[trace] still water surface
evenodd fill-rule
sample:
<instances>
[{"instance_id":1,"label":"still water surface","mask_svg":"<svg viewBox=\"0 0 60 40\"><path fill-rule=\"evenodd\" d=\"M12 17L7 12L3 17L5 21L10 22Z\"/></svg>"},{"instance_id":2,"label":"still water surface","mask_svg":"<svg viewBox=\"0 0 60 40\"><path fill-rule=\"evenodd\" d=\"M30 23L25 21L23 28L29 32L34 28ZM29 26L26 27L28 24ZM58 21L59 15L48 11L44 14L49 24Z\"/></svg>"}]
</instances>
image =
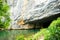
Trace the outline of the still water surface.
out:
<instances>
[{"instance_id":1,"label":"still water surface","mask_svg":"<svg viewBox=\"0 0 60 40\"><path fill-rule=\"evenodd\" d=\"M27 36L31 36L39 31L39 29L34 29L30 30L0 30L0 40L15 40L16 36L20 35L21 36L22 35Z\"/></svg>"}]
</instances>

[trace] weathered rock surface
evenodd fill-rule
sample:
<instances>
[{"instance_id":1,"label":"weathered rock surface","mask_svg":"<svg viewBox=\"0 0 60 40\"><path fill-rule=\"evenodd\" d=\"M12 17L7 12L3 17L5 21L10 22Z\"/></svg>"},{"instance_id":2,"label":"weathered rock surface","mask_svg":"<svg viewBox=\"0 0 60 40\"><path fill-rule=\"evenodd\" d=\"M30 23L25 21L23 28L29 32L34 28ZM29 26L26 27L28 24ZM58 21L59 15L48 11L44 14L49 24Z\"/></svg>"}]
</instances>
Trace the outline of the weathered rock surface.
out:
<instances>
[{"instance_id":1,"label":"weathered rock surface","mask_svg":"<svg viewBox=\"0 0 60 40\"><path fill-rule=\"evenodd\" d=\"M23 18L24 23L33 22L35 21L36 23L38 21L42 23L47 21L51 21L51 20L55 19L55 18L60 16L60 0L47 0L43 2L39 3L36 3L38 1L36 0L35 2L35 4L29 11L25 11L23 14L22 16L21 14L19 21ZM30 7L26 8L29 9L29 8ZM40 1L39 0L39 2L40 2Z\"/></svg>"},{"instance_id":2,"label":"weathered rock surface","mask_svg":"<svg viewBox=\"0 0 60 40\"><path fill-rule=\"evenodd\" d=\"M28 29L29 28L40 27L42 23L46 24L47 23L48 23L53 20L60 16L60 0L43 0L45 1L41 0L19 0L15 1L17 0L14 0L10 1L12 0L7 0L9 5L10 5L11 9L10 10L12 14L11 16L12 20L13 18L12 27L9 28L16 29ZM35 25L32 26L30 25L31 23ZM21 24L26 24L24 25ZM29 26L29 27L28 28L28 26ZM39 26L39 25L40 25L40 26Z\"/></svg>"}]
</instances>

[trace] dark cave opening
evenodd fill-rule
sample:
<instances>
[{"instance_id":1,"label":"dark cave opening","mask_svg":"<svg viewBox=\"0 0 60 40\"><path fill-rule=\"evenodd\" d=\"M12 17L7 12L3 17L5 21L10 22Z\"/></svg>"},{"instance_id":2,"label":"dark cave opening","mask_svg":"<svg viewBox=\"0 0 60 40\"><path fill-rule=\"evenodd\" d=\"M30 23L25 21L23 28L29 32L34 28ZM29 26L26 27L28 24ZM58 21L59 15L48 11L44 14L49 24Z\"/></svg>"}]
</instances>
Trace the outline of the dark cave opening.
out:
<instances>
[{"instance_id":1,"label":"dark cave opening","mask_svg":"<svg viewBox=\"0 0 60 40\"><path fill-rule=\"evenodd\" d=\"M48 27L51 23L52 21L58 19L56 18L60 17L60 13L58 13L58 14L50 16L46 18L44 18L40 20L36 20L28 22L28 24L33 25L34 25L34 28L32 29L39 29L44 28L48 28Z\"/></svg>"}]
</instances>

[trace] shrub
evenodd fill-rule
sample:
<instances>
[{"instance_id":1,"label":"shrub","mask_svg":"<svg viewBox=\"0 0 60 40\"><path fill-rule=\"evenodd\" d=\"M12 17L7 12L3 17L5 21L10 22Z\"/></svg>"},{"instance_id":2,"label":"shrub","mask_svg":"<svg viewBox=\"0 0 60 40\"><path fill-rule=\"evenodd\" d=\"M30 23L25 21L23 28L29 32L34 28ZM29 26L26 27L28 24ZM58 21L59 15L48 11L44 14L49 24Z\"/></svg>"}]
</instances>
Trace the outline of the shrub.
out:
<instances>
[{"instance_id":1,"label":"shrub","mask_svg":"<svg viewBox=\"0 0 60 40\"><path fill-rule=\"evenodd\" d=\"M39 32L33 36L35 37L31 39L34 40L40 40L42 36L43 38L41 39L45 40L60 40L60 18L58 18L58 19L53 21L48 28L44 29L41 29L40 32Z\"/></svg>"},{"instance_id":2,"label":"shrub","mask_svg":"<svg viewBox=\"0 0 60 40\"><path fill-rule=\"evenodd\" d=\"M53 21L48 28L51 33L51 35L49 39L52 40L60 40L60 18L58 18L58 19Z\"/></svg>"},{"instance_id":3,"label":"shrub","mask_svg":"<svg viewBox=\"0 0 60 40\"><path fill-rule=\"evenodd\" d=\"M23 35L19 36L18 37L17 35L16 40L25 40Z\"/></svg>"}]
</instances>

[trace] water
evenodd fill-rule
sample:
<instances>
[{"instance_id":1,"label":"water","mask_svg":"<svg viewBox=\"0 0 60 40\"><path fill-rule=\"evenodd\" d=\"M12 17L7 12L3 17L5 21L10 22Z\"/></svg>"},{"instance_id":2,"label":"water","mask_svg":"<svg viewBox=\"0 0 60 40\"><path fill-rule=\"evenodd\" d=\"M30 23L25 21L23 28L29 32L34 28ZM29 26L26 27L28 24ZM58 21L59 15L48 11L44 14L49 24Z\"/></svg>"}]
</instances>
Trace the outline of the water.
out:
<instances>
[{"instance_id":1,"label":"water","mask_svg":"<svg viewBox=\"0 0 60 40\"><path fill-rule=\"evenodd\" d=\"M23 35L27 37L27 36L31 36L38 32L40 30L38 29L34 29L36 30L31 29L33 30L0 30L0 40L15 40L17 36L21 35L19 36Z\"/></svg>"}]
</instances>

